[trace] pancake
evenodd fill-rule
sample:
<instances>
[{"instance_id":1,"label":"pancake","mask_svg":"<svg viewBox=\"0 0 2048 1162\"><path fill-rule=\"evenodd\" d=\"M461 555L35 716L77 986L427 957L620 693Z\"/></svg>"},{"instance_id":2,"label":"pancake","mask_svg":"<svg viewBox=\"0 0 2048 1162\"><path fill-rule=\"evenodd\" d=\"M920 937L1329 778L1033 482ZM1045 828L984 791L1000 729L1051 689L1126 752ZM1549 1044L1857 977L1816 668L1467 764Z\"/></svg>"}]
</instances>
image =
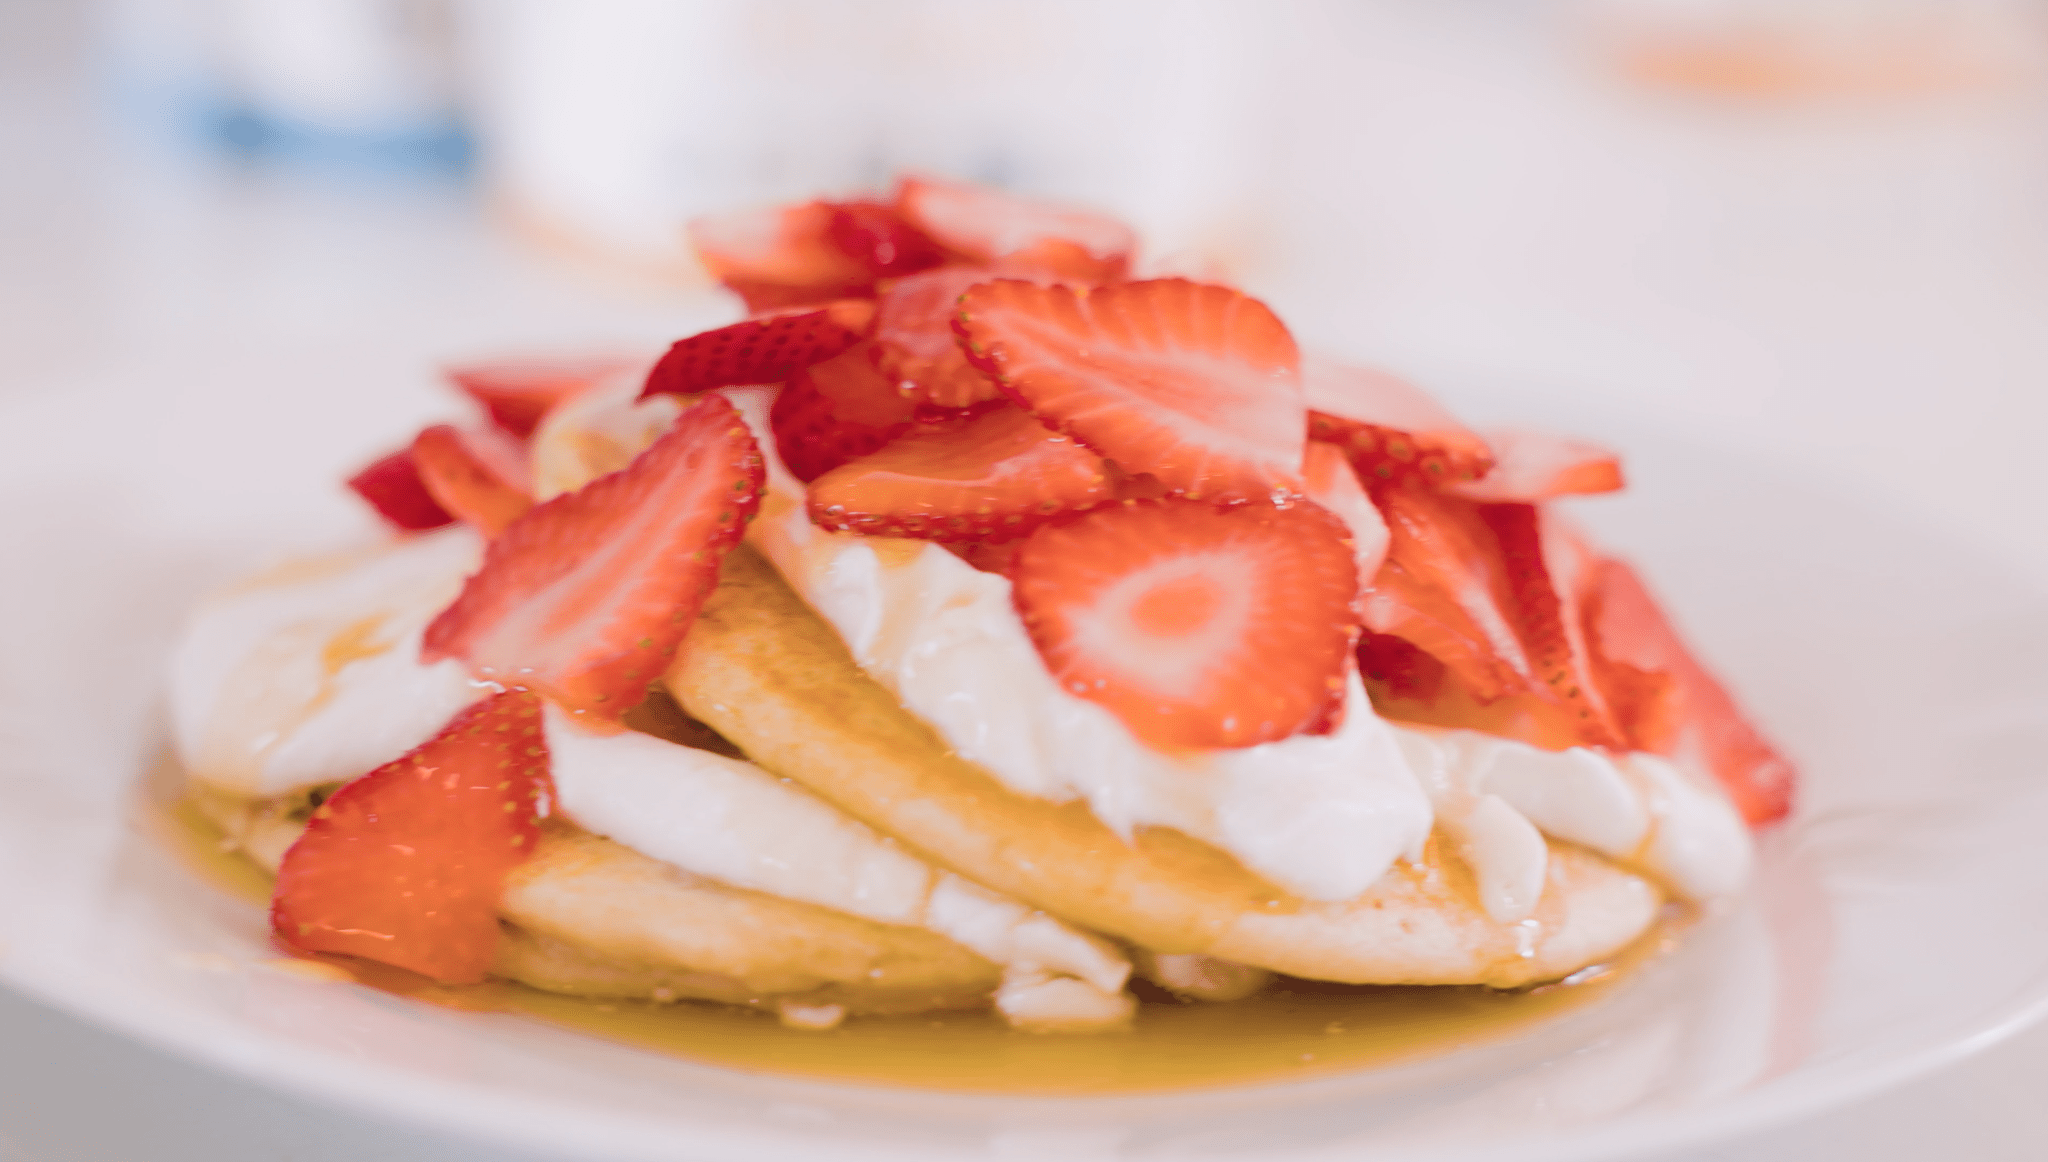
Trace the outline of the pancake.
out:
<instances>
[{"instance_id":1,"label":"pancake","mask_svg":"<svg viewBox=\"0 0 2048 1162\"><path fill-rule=\"evenodd\" d=\"M1212 847L1164 827L1140 829L1128 843L1077 802L1061 804L1019 795L958 754L856 664L841 639L750 546L729 553L721 579L666 677L666 685L686 710L772 772L786 776L942 867L1074 923L1158 953L1204 955L1310 978L1357 984L1483 984L1507 988L1562 976L1620 950L1649 927L1664 899L1658 886L1601 856L1551 840L1548 879L1533 924L1500 925L1485 915L1468 870L1445 843L1432 841L1419 861L1403 862L1355 899L1334 903L1306 901L1285 892Z\"/></svg>"},{"instance_id":2,"label":"pancake","mask_svg":"<svg viewBox=\"0 0 2048 1162\"><path fill-rule=\"evenodd\" d=\"M877 923L827 908L728 886L681 870L556 820L546 827L534 856L509 876L501 903L504 934L492 974L554 992L599 998L701 999L788 1012L839 1005L848 1015L987 1008L1004 975L1000 965L924 928ZM201 787L193 801L255 862L274 874L284 853L303 831L316 798L306 793L269 800L241 799Z\"/></svg>"}]
</instances>

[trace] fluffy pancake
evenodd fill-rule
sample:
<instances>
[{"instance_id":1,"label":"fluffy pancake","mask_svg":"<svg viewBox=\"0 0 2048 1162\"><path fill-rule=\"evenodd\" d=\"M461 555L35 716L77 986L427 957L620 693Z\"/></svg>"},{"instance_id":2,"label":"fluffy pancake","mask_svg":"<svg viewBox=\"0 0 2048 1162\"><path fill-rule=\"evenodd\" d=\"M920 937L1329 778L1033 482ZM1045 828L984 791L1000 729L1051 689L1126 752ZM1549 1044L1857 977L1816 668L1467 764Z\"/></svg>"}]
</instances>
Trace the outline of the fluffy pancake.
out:
<instances>
[{"instance_id":1,"label":"fluffy pancake","mask_svg":"<svg viewBox=\"0 0 2048 1162\"><path fill-rule=\"evenodd\" d=\"M1399 865L1364 895L1339 903L1313 903L1290 896L1213 848L1165 828L1142 829L1128 844L1078 803L1059 804L1019 795L959 756L856 665L842 641L751 547L730 553L722 578L666 678L681 705L771 771L792 778L860 820L910 845L936 864L1075 923L1161 953L1209 955L1302 976L1353 983L1486 984L1505 987L1558 977L1620 949L1648 927L1663 899L1654 884L1590 853L1552 842L1549 878L1534 929L1496 924L1484 914L1464 866L1434 842L1420 862Z\"/></svg>"},{"instance_id":2,"label":"fluffy pancake","mask_svg":"<svg viewBox=\"0 0 2048 1162\"><path fill-rule=\"evenodd\" d=\"M822 907L732 887L695 876L573 827L555 822L546 829L534 856L510 877L500 906L506 929L493 974L548 990L595 997L694 998L772 1008L839 1005L852 1014L986 1008L1003 975L1000 966L924 928L878 923ZM304 828L313 800L304 794L257 802L201 789L194 800L256 862L271 872Z\"/></svg>"}]
</instances>

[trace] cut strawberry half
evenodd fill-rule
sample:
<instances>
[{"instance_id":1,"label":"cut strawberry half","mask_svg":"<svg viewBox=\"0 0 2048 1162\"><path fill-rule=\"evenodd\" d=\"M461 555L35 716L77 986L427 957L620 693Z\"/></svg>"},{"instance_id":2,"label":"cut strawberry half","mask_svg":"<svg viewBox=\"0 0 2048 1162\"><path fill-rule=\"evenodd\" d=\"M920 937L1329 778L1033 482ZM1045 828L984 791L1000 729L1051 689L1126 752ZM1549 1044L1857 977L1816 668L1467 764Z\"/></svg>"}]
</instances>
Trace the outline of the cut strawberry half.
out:
<instances>
[{"instance_id":1,"label":"cut strawberry half","mask_svg":"<svg viewBox=\"0 0 2048 1162\"><path fill-rule=\"evenodd\" d=\"M780 383L809 366L837 356L865 336L875 315L873 301L849 298L814 308L796 308L768 313L682 339L672 345L649 372L641 398L661 394L689 395L720 387Z\"/></svg>"},{"instance_id":2,"label":"cut strawberry half","mask_svg":"<svg viewBox=\"0 0 2048 1162\"><path fill-rule=\"evenodd\" d=\"M1114 494L1100 458L1016 408L1006 406L974 416L916 425L875 452L842 465L817 478L808 489L808 511L814 523L833 530L944 541L1010 540L1061 514L1086 510L1110 501Z\"/></svg>"},{"instance_id":3,"label":"cut strawberry half","mask_svg":"<svg viewBox=\"0 0 2048 1162\"><path fill-rule=\"evenodd\" d=\"M1351 536L1362 595L1371 584L1388 552L1390 536L1387 524L1361 484L1353 468L1341 451L1330 445L1312 442L1307 449L1304 465L1304 488L1307 497L1343 521Z\"/></svg>"},{"instance_id":4,"label":"cut strawberry half","mask_svg":"<svg viewBox=\"0 0 2048 1162\"><path fill-rule=\"evenodd\" d=\"M1036 530L1019 550L1014 573L1016 606L1050 673L1065 690L1109 709L1139 738L1154 746L1214 748L1254 746L1327 725L1342 704L1347 661L1357 629L1353 605L1358 585L1348 533L1342 521L1314 504L1248 505L1226 510L1195 502L1166 500L1108 507Z\"/></svg>"},{"instance_id":5,"label":"cut strawberry half","mask_svg":"<svg viewBox=\"0 0 2048 1162\"><path fill-rule=\"evenodd\" d=\"M940 265L946 259L943 249L928 236L902 219L891 206L875 202L833 203L827 235L835 247L862 265L876 278L897 278Z\"/></svg>"},{"instance_id":6,"label":"cut strawberry half","mask_svg":"<svg viewBox=\"0 0 2048 1162\"><path fill-rule=\"evenodd\" d=\"M456 387L480 404L499 428L520 439L530 437L546 414L564 399L632 366L635 361L613 356L551 358L533 357L452 365L442 371Z\"/></svg>"},{"instance_id":7,"label":"cut strawberry half","mask_svg":"<svg viewBox=\"0 0 2048 1162\"><path fill-rule=\"evenodd\" d=\"M764 482L763 460L748 429L729 401L716 394L704 396L626 468L536 507L492 540L481 568L426 630L422 655L426 662L461 657L480 678L534 688L571 711L611 721L641 701L668 663L717 579L720 562L757 509Z\"/></svg>"},{"instance_id":8,"label":"cut strawberry half","mask_svg":"<svg viewBox=\"0 0 2048 1162\"><path fill-rule=\"evenodd\" d=\"M441 507L489 535L494 536L533 506L531 477L523 446L506 433L493 429L461 430L445 423L424 429L415 440L410 451L424 487Z\"/></svg>"},{"instance_id":9,"label":"cut strawberry half","mask_svg":"<svg viewBox=\"0 0 2048 1162\"><path fill-rule=\"evenodd\" d=\"M1752 826L1780 818L1789 811L1796 782L1795 769L1746 718L1727 690L1698 662L1633 569L1623 562L1609 557L1595 562L1587 578L1585 619L1595 664L1604 684L1617 693L1617 709L1631 746L1670 756L1711 772Z\"/></svg>"},{"instance_id":10,"label":"cut strawberry half","mask_svg":"<svg viewBox=\"0 0 2048 1162\"><path fill-rule=\"evenodd\" d=\"M1364 601L1364 624L1369 633L1399 639L1442 665L1442 675L1372 636L1360 656L1361 671L1374 686L1376 704L1391 717L1481 729L1556 750L1575 745L1620 745L1620 733L1592 673L1575 606L1574 561L1532 505L1485 505L1450 497L1413 484L1382 487L1374 494L1391 532L1389 552ZM1427 690L1428 698L1417 702L1414 692Z\"/></svg>"},{"instance_id":11,"label":"cut strawberry half","mask_svg":"<svg viewBox=\"0 0 2048 1162\"><path fill-rule=\"evenodd\" d=\"M1137 243L1131 229L1117 220L1089 210L1029 199L988 188L927 178L905 178L899 186L895 205L901 217L952 253L969 262L985 266L1002 265L1017 273L1042 273L1090 282L1107 282L1122 278Z\"/></svg>"},{"instance_id":12,"label":"cut strawberry half","mask_svg":"<svg viewBox=\"0 0 2048 1162\"><path fill-rule=\"evenodd\" d=\"M794 476L806 483L851 460L874 452L908 429L915 415L915 406L900 396L875 368L870 346L863 342L834 358L804 370L783 387L771 409L770 421L779 455Z\"/></svg>"},{"instance_id":13,"label":"cut strawberry half","mask_svg":"<svg viewBox=\"0 0 2048 1162\"><path fill-rule=\"evenodd\" d=\"M1493 466L1494 456L1486 442L1455 419L1423 391L1407 381L1384 371L1347 365L1310 356L1302 362L1304 394L1309 413L1309 438L1342 447L1364 480L1379 482L1419 475L1433 484L1477 480Z\"/></svg>"},{"instance_id":14,"label":"cut strawberry half","mask_svg":"<svg viewBox=\"0 0 2048 1162\"><path fill-rule=\"evenodd\" d=\"M1487 432L1486 441L1497 460L1491 470L1475 481L1450 484L1446 490L1465 498L1494 503L1531 503L1564 495L1605 493L1621 489L1624 484L1618 453L1591 442L1524 430L1498 430Z\"/></svg>"},{"instance_id":15,"label":"cut strawberry half","mask_svg":"<svg viewBox=\"0 0 2048 1162\"><path fill-rule=\"evenodd\" d=\"M428 491L409 446L378 460L347 479L347 486L365 500L391 525L403 531L424 531L445 526L457 520Z\"/></svg>"},{"instance_id":16,"label":"cut strawberry half","mask_svg":"<svg viewBox=\"0 0 2048 1162\"><path fill-rule=\"evenodd\" d=\"M842 249L833 236L837 207L830 203L812 202L794 206L776 207L699 218L689 223L686 232L708 272L741 297L750 312L816 304L838 299L868 295L877 276L868 263Z\"/></svg>"},{"instance_id":17,"label":"cut strawberry half","mask_svg":"<svg viewBox=\"0 0 2048 1162\"><path fill-rule=\"evenodd\" d=\"M965 408L1003 397L993 380L969 363L951 325L962 295L968 288L991 279L990 272L972 267L946 267L898 280L881 296L875 320L874 359L878 370L905 399L943 409Z\"/></svg>"},{"instance_id":18,"label":"cut strawberry half","mask_svg":"<svg viewBox=\"0 0 2048 1162\"><path fill-rule=\"evenodd\" d=\"M969 288L955 324L973 363L995 378L1003 392L1055 430L1069 434L1132 474L1150 473L1176 495L1225 503L1299 495L1306 426L1294 340L1266 305L1229 288L1168 279L1084 289L1006 279Z\"/></svg>"},{"instance_id":19,"label":"cut strawberry half","mask_svg":"<svg viewBox=\"0 0 2048 1162\"><path fill-rule=\"evenodd\" d=\"M499 938L498 906L506 875L532 854L552 794L548 755L536 696L511 689L461 711L440 733L408 754L343 786L316 809L306 831L286 853L279 868L271 914L274 931L285 944L305 952L353 955L397 966L449 984L479 983L492 965Z\"/></svg>"}]
</instances>

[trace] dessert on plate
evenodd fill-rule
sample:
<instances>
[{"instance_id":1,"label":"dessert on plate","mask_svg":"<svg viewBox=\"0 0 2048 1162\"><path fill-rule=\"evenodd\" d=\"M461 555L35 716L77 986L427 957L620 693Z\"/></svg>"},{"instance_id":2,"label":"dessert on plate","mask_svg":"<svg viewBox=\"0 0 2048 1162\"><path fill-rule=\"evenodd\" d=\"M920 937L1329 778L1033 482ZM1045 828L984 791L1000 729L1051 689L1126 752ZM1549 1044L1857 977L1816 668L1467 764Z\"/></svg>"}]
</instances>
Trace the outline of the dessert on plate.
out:
<instances>
[{"instance_id":1,"label":"dessert on plate","mask_svg":"<svg viewBox=\"0 0 2048 1162\"><path fill-rule=\"evenodd\" d=\"M706 264L747 306L746 319L680 340L656 361L476 364L450 371L478 413L429 428L349 481L392 528L383 541L280 566L216 597L195 615L172 665L174 737L197 803L276 879L275 936L292 950L369 958L452 984L501 977L568 994L755 1005L798 1027L829 1027L851 1015L992 1009L1020 1029L1100 1031L1132 1020L1134 975L1187 999L1227 1003L1285 976L1358 984L1533 985L1615 957L1676 901L1710 902L1741 890L1751 831L1788 810L1793 773L1677 635L1633 569L1593 545L1557 501L1622 487L1618 458L1589 443L1532 432L1474 433L1401 378L1304 354L1271 309L1231 286L1132 275L1134 235L1105 216L951 182L909 177L885 200L805 203L698 221L690 232Z\"/></svg>"}]
</instances>

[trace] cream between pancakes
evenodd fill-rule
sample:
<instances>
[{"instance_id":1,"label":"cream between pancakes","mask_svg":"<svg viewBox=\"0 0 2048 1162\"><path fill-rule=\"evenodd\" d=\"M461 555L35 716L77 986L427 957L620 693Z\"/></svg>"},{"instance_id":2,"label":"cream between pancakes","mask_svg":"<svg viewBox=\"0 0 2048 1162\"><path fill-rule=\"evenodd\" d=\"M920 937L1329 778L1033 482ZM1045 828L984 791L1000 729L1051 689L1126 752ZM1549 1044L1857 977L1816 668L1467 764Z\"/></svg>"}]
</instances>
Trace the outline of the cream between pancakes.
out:
<instances>
[{"instance_id":1,"label":"cream between pancakes","mask_svg":"<svg viewBox=\"0 0 2048 1162\"><path fill-rule=\"evenodd\" d=\"M1680 896L1701 900L1736 890L1748 875L1749 833L1724 797L1655 755L1610 756L1583 747L1556 753L1483 733L1393 725L1375 715L1356 676L1348 676L1344 724L1329 736L1302 735L1250 748L1166 753L1142 744L1110 711L1064 691L1046 670L1015 611L1008 579L978 570L935 543L827 532L808 521L801 486L779 462L766 414L771 394L750 387L725 392L753 428L769 464L767 497L749 536L811 607L836 628L857 662L966 757L1018 793L1059 802L1085 798L1097 818L1126 837L1142 825L1171 827L1216 846L1280 886L1309 899L1333 901L1359 896L1400 857L1416 858L1433 825L1441 823L1473 870L1490 919L1513 924L1533 914L1546 878L1549 835L1646 868Z\"/></svg>"}]
</instances>

